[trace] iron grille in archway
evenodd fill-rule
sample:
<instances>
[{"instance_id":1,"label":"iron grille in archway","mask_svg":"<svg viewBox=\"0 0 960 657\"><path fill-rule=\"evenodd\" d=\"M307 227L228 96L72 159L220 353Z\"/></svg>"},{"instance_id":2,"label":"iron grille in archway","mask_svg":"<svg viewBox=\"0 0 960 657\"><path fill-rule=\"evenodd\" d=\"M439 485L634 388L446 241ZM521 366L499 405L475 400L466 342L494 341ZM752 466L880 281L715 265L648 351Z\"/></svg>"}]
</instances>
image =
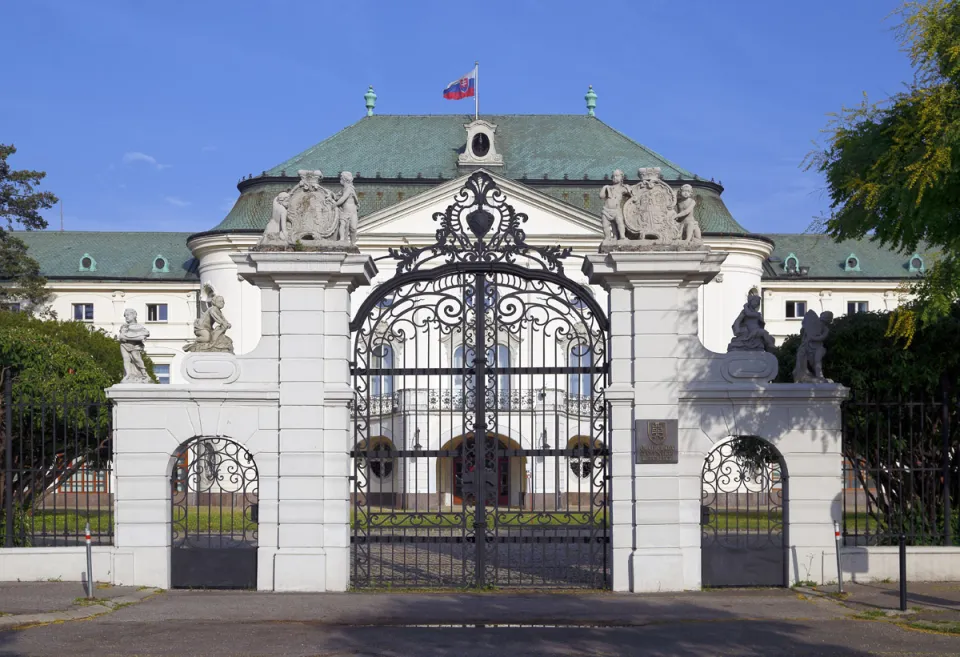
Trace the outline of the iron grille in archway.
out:
<instances>
[{"instance_id":1,"label":"iron grille in archway","mask_svg":"<svg viewBox=\"0 0 960 657\"><path fill-rule=\"evenodd\" d=\"M566 278L562 267L571 250L529 245L522 227L528 217L514 211L493 179L483 171L472 174L446 211L433 216L438 225L436 244L391 251L388 258L396 262L396 276L373 291L360 307L351 325L354 337L354 472L352 492L352 580L354 587L607 587L609 580L609 464L603 391L607 373L607 319L588 289Z\"/></svg>"},{"instance_id":2,"label":"iron grille in archway","mask_svg":"<svg viewBox=\"0 0 960 657\"><path fill-rule=\"evenodd\" d=\"M198 588L255 589L257 584L258 512L258 472L252 456L244 447L226 437L197 437L183 444L175 454L176 459L171 474L171 526L172 536L171 565L171 584L173 588Z\"/></svg>"},{"instance_id":3,"label":"iron grille in archway","mask_svg":"<svg viewBox=\"0 0 960 657\"><path fill-rule=\"evenodd\" d=\"M702 473L701 538L702 584L707 587L742 586L786 586L788 581L787 536L788 520L786 516L788 496L788 476L783 458L773 445L759 437L739 436L722 443L711 451L704 463Z\"/></svg>"}]
</instances>

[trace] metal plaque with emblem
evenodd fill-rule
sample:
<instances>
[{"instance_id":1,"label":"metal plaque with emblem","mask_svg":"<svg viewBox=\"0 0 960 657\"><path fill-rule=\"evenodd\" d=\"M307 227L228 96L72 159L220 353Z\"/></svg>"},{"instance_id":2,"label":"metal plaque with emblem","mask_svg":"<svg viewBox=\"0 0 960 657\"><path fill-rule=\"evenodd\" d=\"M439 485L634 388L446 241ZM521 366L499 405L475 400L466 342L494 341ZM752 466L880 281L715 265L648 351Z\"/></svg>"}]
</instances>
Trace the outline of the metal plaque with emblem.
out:
<instances>
[{"instance_id":1,"label":"metal plaque with emblem","mask_svg":"<svg viewBox=\"0 0 960 657\"><path fill-rule=\"evenodd\" d=\"M678 464L678 420L635 420L635 456L637 464Z\"/></svg>"}]
</instances>

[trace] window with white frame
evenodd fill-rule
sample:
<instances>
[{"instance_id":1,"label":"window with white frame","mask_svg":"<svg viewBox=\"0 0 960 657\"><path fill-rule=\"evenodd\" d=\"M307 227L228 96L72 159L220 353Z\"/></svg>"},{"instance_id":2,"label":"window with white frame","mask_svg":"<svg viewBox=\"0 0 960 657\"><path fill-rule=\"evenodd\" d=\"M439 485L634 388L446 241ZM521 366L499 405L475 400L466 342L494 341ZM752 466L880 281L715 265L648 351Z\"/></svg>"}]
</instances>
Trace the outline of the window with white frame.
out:
<instances>
[{"instance_id":1,"label":"window with white frame","mask_svg":"<svg viewBox=\"0 0 960 657\"><path fill-rule=\"evenodd\" d=\"M170 384L170 364L154 364L153 371L160 384Z\"/></svg>"},{"instance_id":2,"label":"window with white frame","mask_svg":"<svg viewBox=\"0 0 960 657\"><path fill-rule=\"evenodd\" d=\"M168 322L168 304L147 304L147 322Z\"/></svg>"},{"instance_id":3,"label":"window with white frame","mask_svg":"<svg viewBox=\"0 0 960 657\"><path fill-rule=\"evenodd\" d=\"M94 308L92 303L72 303L73 315L73 319L76 321L93 321L94 317Z\"/></svg>"},{"instance_id":4,"label":"window with white frame","mask_svg":"<svg viewBox=\"0 0 960 657\"><path fill-rule=\"evenodd\" d=\"M569 351L568 358L568 364L570 368L587 368L592 366L592 353L588 344L581 342L572 346ZM591 373L574 372L569 375L568 388L568 394L572 396L589 396L591 389Z\"/></svg>"},{"instance_id":5,"label":"window with white frame","mask_svg":"<svg viewBox=\"0 0 960 657\"><path fill-rule=\"evenodd\" d=\"M373 346L371 368L373 370L371 378L371 394L375 396L391 394L394 392L394 378L392 373L380 373L375 370L389 370L394 368L394 351L391 345L382 343Z\"/></svg>"},{"instance_id":6,"label":"window with white frame","mask_svg":"<svg viewBox=\"0 0 960 657\"><path fill-rule=\"evenodd\" d=\"M847 304L847 314L864 313L869 311L869 305L867 301L848 301Z\"/></svg>"},{"instance_id":7,"label":"window with white frame","mask_svg":"<svg viewBox=\"0 0 960 657\"><path fill-rule=\"evenodd\" d=\"M807 310L807 305L806 301L786 301L785 310L785 317L788 319L802 319Z\"/></svg>"}]
</instances>

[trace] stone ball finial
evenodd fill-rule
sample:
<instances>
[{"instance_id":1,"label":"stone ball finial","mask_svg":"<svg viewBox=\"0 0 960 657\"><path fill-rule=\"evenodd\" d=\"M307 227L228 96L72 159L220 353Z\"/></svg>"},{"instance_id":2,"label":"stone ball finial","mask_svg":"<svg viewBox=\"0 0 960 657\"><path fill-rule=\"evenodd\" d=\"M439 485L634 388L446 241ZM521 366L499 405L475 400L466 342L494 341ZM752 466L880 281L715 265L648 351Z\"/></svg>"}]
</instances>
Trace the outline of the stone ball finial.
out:
<instances>
[{"instance_id":1,"label":"stone ball finial","mask_svg":"<svg viewBox=\"0 0 960 657\"><path fill-rule=\"evenodd\" d=\"M365 104L367 111L367 116L371 116L373 115L377 97L377 94L375 93L372 85L370 85L366 93L364 94Z\"/></svg>"},{"instance_id":2,"label":"stone ball finial","mask_svg":"<svg viewBox=\"0 0 960 657\"><path fill-rule=\"evenodd\" d=\"M590 116L595 116L595 110L596 106L597 94L593 90L592 85L588 85L588 90L584 97L585 101L586 101L587 113Z\"/></svg>"}]
</instances>

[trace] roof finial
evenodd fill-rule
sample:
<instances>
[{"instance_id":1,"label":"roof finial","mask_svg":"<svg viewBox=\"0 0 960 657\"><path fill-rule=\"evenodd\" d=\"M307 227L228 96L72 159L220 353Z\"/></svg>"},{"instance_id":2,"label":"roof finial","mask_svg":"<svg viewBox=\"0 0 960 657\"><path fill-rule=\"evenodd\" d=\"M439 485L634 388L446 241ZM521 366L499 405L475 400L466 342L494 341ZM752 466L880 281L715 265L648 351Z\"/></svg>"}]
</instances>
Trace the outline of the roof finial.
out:
<instances>
[{"instance_id":1,"label":"roof finial","mask_svg":"<svg viewBox=\"0 0 960 657\"><path fill-rule=\"evenodd\" d=\"M365 104L367 111L367 116L372 116L374 112L374 108L376 103L377 95L374 91L373 87L374 86L370 85L367 92L364 94Z\"/></svg>"},{"instance_id":2,"label":"roof finial","mask_svg":"<svg viewBox=\"0 0 960 657\"><path fill-rule=\"evenodd\" d=\"M588 116L595 116L595 110L596 106L597 94L593 90L592 85L588 85L588 91L585 95L584 98L586 102L587 112Z\"/></svg>"}]
</instances>

